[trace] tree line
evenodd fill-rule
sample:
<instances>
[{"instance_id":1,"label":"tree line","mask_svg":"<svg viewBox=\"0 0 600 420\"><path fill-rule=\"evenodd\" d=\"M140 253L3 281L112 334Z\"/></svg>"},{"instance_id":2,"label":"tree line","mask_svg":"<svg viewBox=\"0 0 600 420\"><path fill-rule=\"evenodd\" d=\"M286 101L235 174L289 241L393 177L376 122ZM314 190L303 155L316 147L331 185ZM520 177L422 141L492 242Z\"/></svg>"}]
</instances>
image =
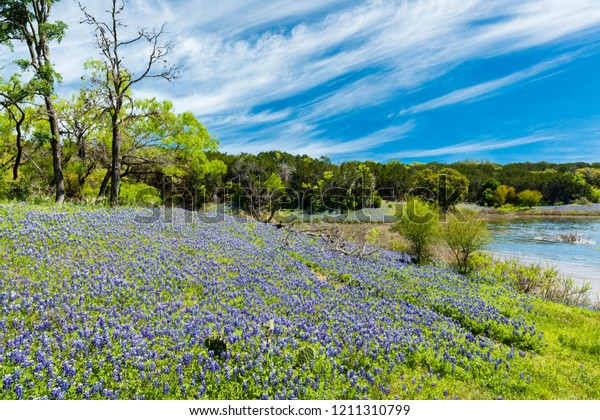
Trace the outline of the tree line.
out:
<instances>
[{"instance_id":1,"label":"tree line","mask_svg":"<svg viewBox=\"0 0 600 420\"><path fill-rule=\"evenodd\" d=\"M490 207L552 205L576 203L600 202L600 163L589 164L584 162L560 164L546 162L499 164L488 162L466 161L451 163L419 163L352 161L335 164L328 157L315 158L305 155L293 155L279 150L252 155L248 154L231 155L219 152L207 152L208 159L222 161L226 166L225 172L213 174L204 186L210 202L228 202L259 217L269 217L274 209L301 209L308 212L320 212L330 210L354 210L381 206L383 202L403 201L416 196L435 203L441 209L447 211L460 202L468 202Z\"/></svg>"},{"instance_id":2,"label":"tree line","mask_svg":"<svg viewBox=\"0 0 600 420\"><path fill-rule=\"evenodd\" d=\"M260 220L271 220L278 209L300 209L311 212L379 207L385 201L399 201L415 195L434 202L445 211L461 201L499 207L517 205L529 207L543 203L600 202L600 164L577 163L557 164L544 162L501 165L489 162L419 163L353 161L336 164L326 157L317 158L290 154L283 151L232 155L218 152L218 141L191 112L176 113L170 101L135 98L135 89L143 81L170 81L178 77L179 67L169 62L171 45L164 40L165 28L141 29L127 37L122 17L127 1L112 0L105 15L93 16L81 2L82 23L91 27L97 48L97 58L86 62L80 89L69 98L58 97L55 90L61 79L51 58L51 47L65 36L66 24L52 18L53 0L11 0L0 3L0 47L4 50L17 49L23 53L15 62L20 70L0 82L0 198L22 200L53 196L58 203L69 200L118 204L172 204L193 209L207 203L228 203ZM142 67L127 62L124 52L133 47L148 53Z\"/></svg>"}]
</instances>

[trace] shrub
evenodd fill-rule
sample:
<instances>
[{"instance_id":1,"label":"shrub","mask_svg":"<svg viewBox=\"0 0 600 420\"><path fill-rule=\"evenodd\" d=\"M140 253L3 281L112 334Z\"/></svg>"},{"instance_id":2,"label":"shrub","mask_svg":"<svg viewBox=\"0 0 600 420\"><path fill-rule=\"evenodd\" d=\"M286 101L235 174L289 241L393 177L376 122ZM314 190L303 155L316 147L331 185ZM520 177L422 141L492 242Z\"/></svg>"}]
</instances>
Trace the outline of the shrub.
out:
<instances>
[{"instance_id":1,"label":"shrub","mask_svg":"<svg viewBox=\"0 0 600 420\"><path fill-rule=\"evenodd\" d=\"M590 200L594 203L600 203L600 188L592 187L591 190L590 196Z\"/></svg>"},{"instance_id":2,"label":"shrub","mask_svg":"<svg viewBox=\"0 0 600 420\"><path fill-rule=\"evenodd\" d=\"M304 346L299 348L297 352L296 359L296 365L297 367L305 365L309 365L316 357L315 352L313 348L309 346Z\"/></svg>"},{"instance_id":3,"label":"shrub","mask_svg":"<svg viewBox=\"0 0 600 420\"><path fill-rule=\"evenodd\" d=\"M494 199L496 206L500 207L506 204L513 203L516 197L516 192L514 188L506 185L501 185L494 191Z\"/></svg>"},{"instance_id":4,"label":"shrub","mask_svg":"<svg viewBox=\"0 0 600 420\"><path fill-rule=\"evenodd\" d=\"M406 204L396 215L400 220L392 225L391 230L405 237L408 242L408 253L412 256L415 263L422 264L431 260L431 249L439 234L438 222L439 218L437 210L435 206L416 198L410 198Z\"/></svg>"},{"instance_id":5,"label":"shrub","mask_svg":"<svg viewBox=\"0 0 600 420\"><path fill-rule=\"evenodd\" d=\"M220 337L216 336L213 336L204 338L204 344L207 349L212 352L213 356L217 357L221 357L227 350L227 345L224 339Z\"/></svg>"},{"instance_id":6,"label":"shrub","mask_svg":"<svg viewBox=\"0 0 600 420\"><path fill-rule=\"evenodd\" d=\"M0 198L5 199L11 200L24 201L28 199L32 194L32 182L27 179L23 175L16 180L9 180L3 179L2 174L0 174Z\"/></svg>"},{"instance_id":7,"label":"shrub","mask_svg":"<svg viewBox=\"0 0 600 420\"><path fill-rule=\"evenodd\" d=\"M123 183L121 184L120 199L122 204L126 205L148 207L157 206L161 204L161 200L159 191L153 187L143 183L131 184Z\"/></svg>"},{"instance_id":8,"label":"shrub","mask_svg":"<svg viewBox=\"0 0 600 420\"><path fill-rule=\"evenodd\" d=\"M485 221L482 219L478 219L475 212L471 210L463 210L448 214L447 222L442 232L442 237L449 247L454 258L456 266L459 272L464 273L471 271L470 259L474 253L482 249L489 239L489 233L487 230Z\"/></svg>"},{"instance_id":9,"label":"shrub","mask_svg":"<svg viewBox=\"0 0 600 420\"><path fill-rule=\"evenodd\" d=\"M502 261L494 260L484 265L479 274L491 276L495 280L506 282L513 286L519 292L538 296L544 299L568 305L577 306L582 306L590 304L590 298L589 293L591 288L588 282L579 286L570 278L564 276L559 273L557 268L550 266L545 267L538 263L524 264L517 260L512 260Z\"/></svg>"},{"instance_id":10,"label":"shrub","mask_svg":"<svg viewBox=\"0 0 600 420\"><path fill-rule=\"evenodd\" d=\"M542 193L536 190L525 190L518 193L517 197L520 204L529 208L536 206L540 204L543 197Z\"/></svg>"},{"instance_id":11,"label":"shrub","mask_svg":"<svg viewBox=\"0 0 600 420\"><path fill-rule=\"evenodd\" d=\"M383 203L382 197L377 194L375 194L373 198L373 207L376 208L381 208Z\"/></svg>"}]
</instances>

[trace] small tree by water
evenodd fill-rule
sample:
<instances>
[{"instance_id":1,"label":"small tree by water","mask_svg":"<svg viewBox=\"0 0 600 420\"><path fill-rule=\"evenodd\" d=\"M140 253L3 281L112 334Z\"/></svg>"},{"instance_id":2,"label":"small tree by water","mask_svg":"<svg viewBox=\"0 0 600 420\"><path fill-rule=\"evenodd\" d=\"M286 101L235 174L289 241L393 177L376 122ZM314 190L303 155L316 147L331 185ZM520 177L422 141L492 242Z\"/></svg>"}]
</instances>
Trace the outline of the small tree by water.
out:
<instances>
[{"instance_id":1,"label":"small tree by water","mask_svg":"<svg viewBox=\"0 0 600 420\"><path fill-rule=\"evenodd\" d=\"M400 220L392 225L391 231L398 233L404 237L409 243L408 252L412 256L415 263L422 264L430 261L432 254L431 249L439 235L439 230L438 223L439 217L437 209L434 205L416 198L410 198L397 215Z\"/></svg>"},{"instance_id":2,"label":"small tree by water","mask_svg":"<svg viewBox=\"0 0 600 420\"><path fill-rule=\"evenodd\" d=\"M469 210L463 210L460 212L453 212L448 214L446 223L442 231L442 237L450 249L455 261L456 266L459 272L464 273L468 273L471 269L470 260L474 253L480 250L489 242L490 236L486 226L485 220L477 218L476 212Z\"/></svg>"}]
</instances>

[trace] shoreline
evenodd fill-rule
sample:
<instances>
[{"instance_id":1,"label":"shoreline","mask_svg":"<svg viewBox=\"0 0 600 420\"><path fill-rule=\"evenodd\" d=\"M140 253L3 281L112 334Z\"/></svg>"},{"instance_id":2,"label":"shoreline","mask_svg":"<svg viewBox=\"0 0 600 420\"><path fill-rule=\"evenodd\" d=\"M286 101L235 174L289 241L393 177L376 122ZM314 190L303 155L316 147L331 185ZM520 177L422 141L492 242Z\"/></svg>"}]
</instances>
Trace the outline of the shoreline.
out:
<instances>
[{"instance_id":1,"label":"shoreline","mask_svg":"<svg viewBox=\"0 0 600 420\"><path fill-rule=\"evenodd\" d=\"M530 264L539 264L546 267L555 267L561 275L565 277L570 278L579 285L583 285L587 282L590 286L590 290L589 294L592 300L596 299L600 300L600 270L596 270L581 264L571 263L561 263L534 256L508 252L484 250L484 252L493 258L505 261L513 259L518 260L523 263ZM597 276L591 277L585 273L590 274L595 271L597 271Z\"/></svg>"}]
</instances>

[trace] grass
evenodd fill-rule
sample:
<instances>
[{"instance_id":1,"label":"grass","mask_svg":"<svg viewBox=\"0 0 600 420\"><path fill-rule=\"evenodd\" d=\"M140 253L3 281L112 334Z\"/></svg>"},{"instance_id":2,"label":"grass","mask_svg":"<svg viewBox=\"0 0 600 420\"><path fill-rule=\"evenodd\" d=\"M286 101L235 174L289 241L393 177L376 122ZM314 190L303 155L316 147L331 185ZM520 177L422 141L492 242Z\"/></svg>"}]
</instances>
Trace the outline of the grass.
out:
<instances>
[{"instance_id":1,"label":"grass","mask_svg":"<svg viewBox=\"0 0 600 420\"><path fill-rule=\"evenodd\" d=\"M510 285L491 279L461 277L443 264L418 268L407 264L403 254L384 250L363 258L335 253L319 238L290 234L273 226L227 219L215 224L190 219L188 212L174 210L173 223L135 224L135 209L100 209L82 206L57 208L12 204L0 206L0 398L103 399L274 399L396 399L600 399L600 312L552 303L516 292Z\"/></svg>"}]
</instances>

